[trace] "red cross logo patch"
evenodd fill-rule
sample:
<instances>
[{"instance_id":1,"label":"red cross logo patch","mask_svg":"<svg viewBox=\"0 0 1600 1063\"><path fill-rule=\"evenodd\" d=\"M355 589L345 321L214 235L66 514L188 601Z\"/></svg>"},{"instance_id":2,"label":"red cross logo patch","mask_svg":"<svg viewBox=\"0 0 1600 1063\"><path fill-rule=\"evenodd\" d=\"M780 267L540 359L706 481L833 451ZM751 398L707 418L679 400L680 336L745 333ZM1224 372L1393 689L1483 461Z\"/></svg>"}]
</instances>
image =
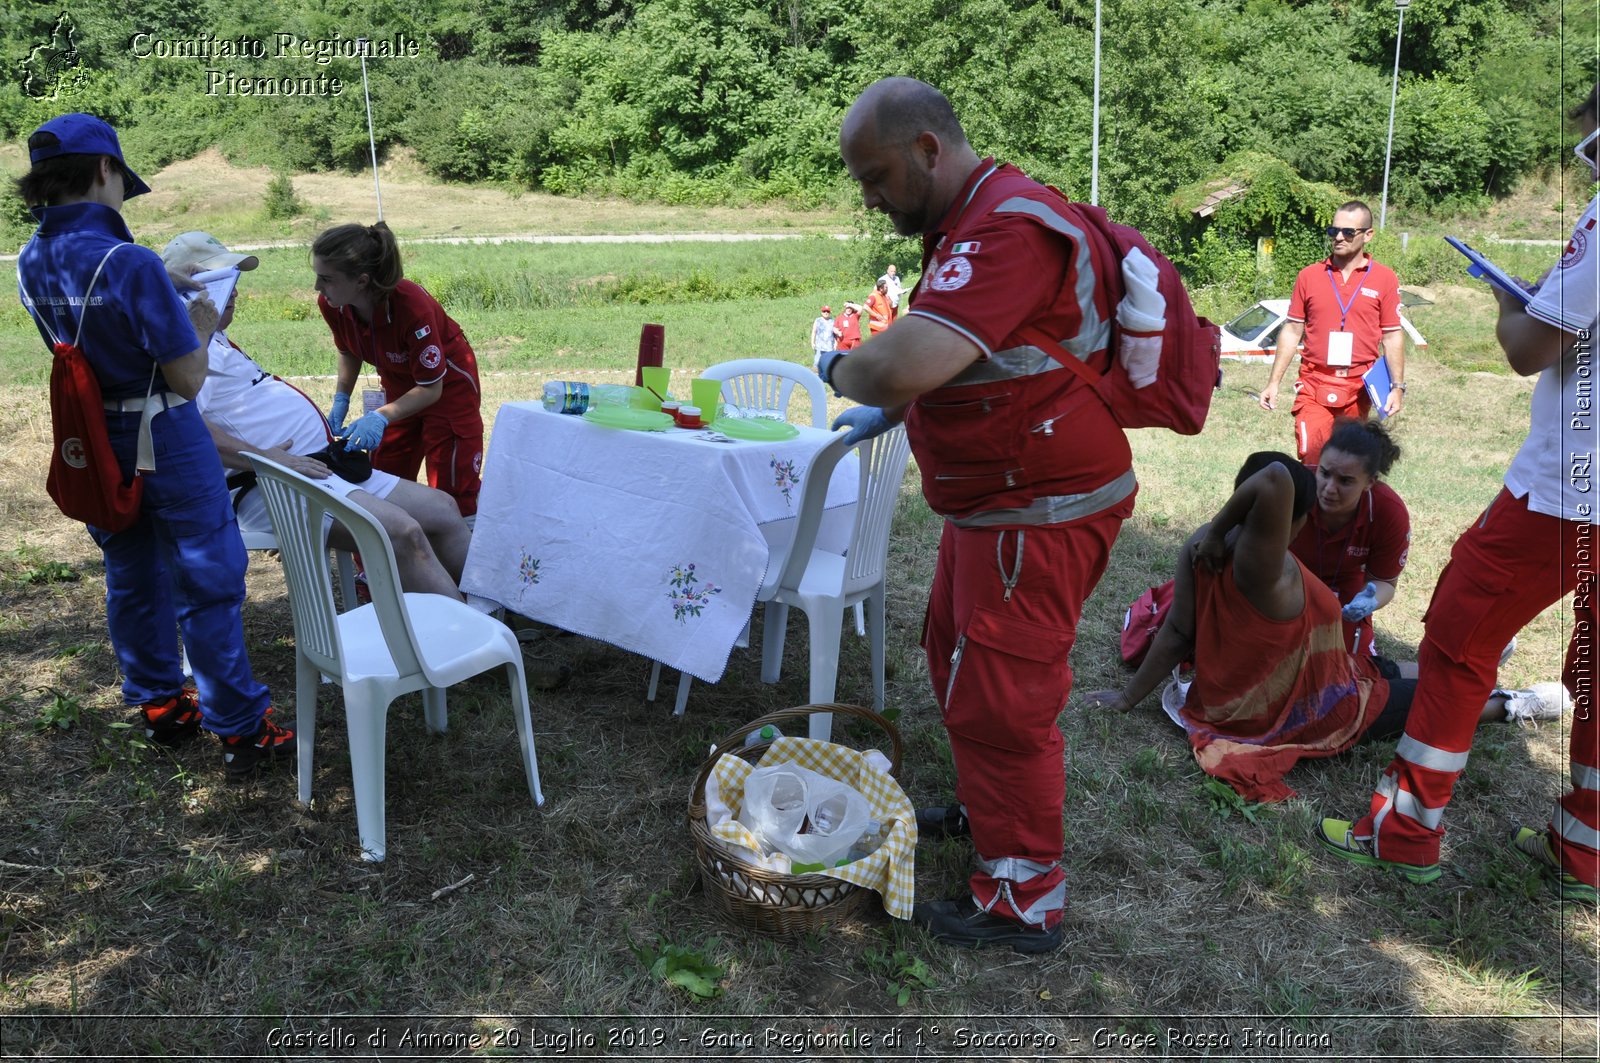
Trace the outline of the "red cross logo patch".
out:
<instances>
[{"instance_id":1,"label":"red cross logo patch","mask_svg":"<svg viewBox=\"0 0 1600 1063\"><path fill-rule=\"evenodd\" d=\"M419 358L420 363L426 368L431 369L437 368L440 364L442 353L440 348L435 345L429 345L421 354Z\"/></svg>"},{"instance_id":2,"label":"red cross logo patch","mask_svg":"<svg viewBox=\"0 0 1600 1063\"><path fill-rule=\"evenodd\" d=\"M61 448L61 454L64 461L70 466L77 469L84 469L88 463L86 453L81 438L73 437L63 441Z\"/></svg>"},{"instance_id":3,"label":"red cross logo patch","mask_svg":"<svg viewBox=\"0 0 1600 1063\"><path fill-rule=\"evenodd\" d=\"M973 272L970 260L962 256L953 256L946 262L935 269L929 286L935 291L953 291L961 288L970 280Z\"/></svg>"}]
</instances>

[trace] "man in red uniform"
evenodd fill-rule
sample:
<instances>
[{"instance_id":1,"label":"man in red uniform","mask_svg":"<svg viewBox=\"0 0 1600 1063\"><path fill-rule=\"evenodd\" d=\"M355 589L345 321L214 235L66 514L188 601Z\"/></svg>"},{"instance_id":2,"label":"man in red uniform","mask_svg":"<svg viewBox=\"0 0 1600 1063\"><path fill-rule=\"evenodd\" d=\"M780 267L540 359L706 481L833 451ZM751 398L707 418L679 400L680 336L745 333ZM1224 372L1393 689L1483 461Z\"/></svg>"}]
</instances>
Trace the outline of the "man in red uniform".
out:
<instances>
[{"instance_id":1,"label":"man in red uniform","mask_svg":"<svg viewBox=\"0 0 1600 1063\"><path fill-rule=\"evenodd\" d=\"M840 133L842 157L868 208L885 212L899 234L923 236L923 269L908 314L853 352L827 352L820 373L838 392L867 405L839 418L863 438L904 420L930 507L946 517L922 641L957 769L957 806L918 812L923 833L970 833L978 857L969 892L956 900L917 904L912 919L939 939L961 946L1006 945L1023 952L1041 952L1061 944L1065 889L1062 856L1063 737L1056 723L1072 684L1068 657L1084 601L1102 574L1121 523L1132 511L1136 487L1128 442L1103 401L1072 371L1034 345L1034 338L1050 339L1102 372L1109 367L1110 300L1098 277L1111 261L1107 249L1091 244L1068 201L1014 169L977 156L943 94L910 78L888 78L869 87L850 109Z\"/></svg>"},{"instance_id":2,"label":"man in red uniform","mask_svg":"<svg viewBox=\"0 0 1600 1063\"><path fill-rule=\"evenodd\" d=\"M1302 337L1304 342L1292 409L1297 454L1303 463L1315 465L1336 417L1367 417L1371 405L1361 379L1381 355L1385 359L1393 387L1384 410L1387 416L1399 413L1405 393L1404 339L1400 324L1398 280L1392 270L1374 261L1363 249L1373 233L1371 210L1365 203L1352 200L1339 208L1326 232L1333 246L1329 258L1304 268L1296 279L1286 320L1279 333L1271 376L1258 401L1264 410L1276 410L1279 386Z\"/></svg>"}]
</instances>

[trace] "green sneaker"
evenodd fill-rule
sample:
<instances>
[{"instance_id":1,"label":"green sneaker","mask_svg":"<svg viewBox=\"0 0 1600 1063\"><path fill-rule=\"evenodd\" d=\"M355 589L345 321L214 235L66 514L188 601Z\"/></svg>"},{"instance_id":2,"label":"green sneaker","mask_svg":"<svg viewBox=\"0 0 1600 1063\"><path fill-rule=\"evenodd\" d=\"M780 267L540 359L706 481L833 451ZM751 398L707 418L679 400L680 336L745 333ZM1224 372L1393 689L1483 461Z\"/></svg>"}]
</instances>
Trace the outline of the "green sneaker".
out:
<instances>
[{"instance_id":1,"label":"green sneaker","mask_svg":"<svg viewBox=\"0 0 1600 1063\"><path fill-rule=\"evenodd\" d=\"M1550 888L1560 896L1563 901L1572 901L1593 907L1600 903L1600 889L1584 883L1563 869L1558 858L1552 848L1548 830L1538 830L1521 826L1511 840L1512 848L1540 868Z\"/></svg>"},{"instance_id":2,"label":"green sneaker","mask_svg":"<svg viewBox=\"0 0 1600 1063\"><path fill-rule=\"evenodd\" d=\"M1320 823L1317 833L1317 839L1325 850L1358 865L1395 873L1416 884L1428 884L1441 877L1442 871L1438 864L1426 865L1413 865L1382 859L1373 854L1370 840L1358 840L1352 836L1352 822L1325 817Z\"/></svg>"}]
</instances>

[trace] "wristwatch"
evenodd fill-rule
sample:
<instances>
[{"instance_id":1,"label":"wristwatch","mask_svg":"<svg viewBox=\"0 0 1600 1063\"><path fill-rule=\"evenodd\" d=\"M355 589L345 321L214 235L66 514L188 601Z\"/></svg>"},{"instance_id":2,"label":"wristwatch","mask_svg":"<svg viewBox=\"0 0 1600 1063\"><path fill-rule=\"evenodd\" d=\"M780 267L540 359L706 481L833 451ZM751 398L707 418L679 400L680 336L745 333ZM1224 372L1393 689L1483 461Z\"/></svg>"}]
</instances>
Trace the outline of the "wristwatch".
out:
<instances>
[{"instance_id":1,"label":"wristwatch","mask_svg":"<svg viewBox=\"0 0 1600 1063\"><path fill-rule=\"evenodd\" d=\"M1400 383L1395 383L1391 385L1392 389L1397 390L1403 393L1407 391L1407 385L1402 382Z\"/></svg>"}]
</instances>

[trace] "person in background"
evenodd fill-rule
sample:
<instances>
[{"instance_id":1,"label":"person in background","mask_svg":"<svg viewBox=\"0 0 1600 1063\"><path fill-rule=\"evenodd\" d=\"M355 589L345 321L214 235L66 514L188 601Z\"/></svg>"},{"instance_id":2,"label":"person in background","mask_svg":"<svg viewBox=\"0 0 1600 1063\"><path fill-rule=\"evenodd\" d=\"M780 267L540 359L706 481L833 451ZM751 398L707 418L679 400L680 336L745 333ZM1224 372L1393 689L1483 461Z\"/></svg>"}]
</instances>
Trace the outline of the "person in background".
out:
<instances>
[{"instance_id":1,"label":"person in background","mask_svg":"<svg viewBox=\"0 0 1600 1063\"><path fill-rule=\"evenodd\" d=\"M879 279L890 302L890 321L899 316L903 291L903 286L895 264L891 263L887 266L886 271Z\"/></svg>"},{"instance_id":2,"label":"person in background","mask_svg":"<svg viewBox=\"0 0 1600 1063\"><path fill-rule=\"evenodd\" d=\"M1233 493L1211 522L1198 529L1185 544L1175 573L1173 605L1144 660L1122 692L1102 691L1088 695L1088 708L1132 710L1181 662L1193 661L1193 682L1165 690L1162 703L1185 729L1200 768L1227 783L1249 801L1279 801L1294 796L1282 777L1301 759L1335 756L1361 741L1394 736L1404 727L1416 683L1416 667L1353 651L1342 636L1339 599L1289 547L1316 507L1319 479L1290 455L1259 451L1248 458L1235 477ZM1496 691L1481 704L1475 720L1558 718L1570 702L1556 682L1525 691Z\"/></svg>"},{"instance_id":3,"label":"person in background","mask_svg":"<svg viewBox=\"0 0 1600 1063\"><path fill-rule=\"evenodd\" d=\"M373 513L391 539L403 588L463 600L458 584L472 534L452 499L443 492L374 468L366 478L356 483L334 474L329 464L334 439L324 416L311 399L294 386L265 371L227 336L237 302L237 287L207 344L208 372L195 401L226 468L249 472L252 468L244 455L254 452L319 482L326 489ZM253 270L260 264L256 257L232 253L211 234L190 231L170 240L161 255L170 270L187 271L224 269ZM261 494L248 484L235 492L234 505L239 525L245 531L272 531ZM355 542L338 526L330 531L330 545L353 550Z\"/></svg>"},{"instance_id":4,"label":"person in background","mask_svg":"<svg viewBox=\"0 0 1600 1063\"><path fill-rule=\"evenodd\" d=\"M1379 422L1346 418L1336 421L1315 468L1316 504L1289 548L1336 595L1342 606L1345 647L1353 652L1374 656L1377 652L1371 616L1392 601L1409 553L1410 515L1401 497L1380 478L1388 473L1402 452Z\"/></svg>"},{"instance_id":5,"label":"person in background","mask_svg":"<svg viewBox=\"0 0 1600 1063\"><path fill-rule=\"evenodd\" d=\"M840 333L833 320L831 307L823 305L819 315L813 322L811 330L811 344L814 354L814 365L819 361L823 352L837 347Z\"/></svg>"},{"instance_id":6,"label":"person in background","mask_svg":"<svg viewBox=\"0 0 1600 1063\"><path fill-rule=\"evenodd\" d=\"M862 343L861 333L860 308L858 304L847 301L836 322L839 333L838 350L853 350Z\"/></svg>"},{"instance_id":7,"label":"person in background","mask_svg":"<svg viewBox=\"0 0 1600 1063\"><path fill-rule=\"evenodd\" d=\"M215 448L193 400L205 379L207 358L196 331L209 334L218 320L216 308L203 296L186 309L157 254L135 243L120 213L125 200L150 190L125 162L115 130L93 115L67 114L44 123L28 139L32 168L16 184L40 224L20 256L17 267L22 298L47 344L77 340L103 394L107 430L124 478L131 481L141 451L153 456L142 471L142 509L134 524L118 532L86 528L103 553L108 633L123 676L122 691L151 741L167 746L191 739L202 726L221 739L223 765L229 779L243 779L263 765L294 762L295 733L272 722L268 691L252 674L245 648L241 616L247 561ZM180 629L197 685L184 688L177 633Z\"/></svg>"},{"instance_id":8,"label":"person in background","mask_svg":"<svg viewBox=\"0 0 1600 1063\"><path fill-rule=\"evenodd\" d=\"M1281 382L1302 338L1304 343L1292 409L1297 454L1305 464L1315 466L1336 417L1367 417L1371 405L1362 378L1381 355L1386 361L1392 386L1385 408L1387 417L1400 412L1406 390L1398 281L1393 271L1372 259L1363 249L1373 234L1371 208L1354 199L1339 207L1326 231L1331 243L1331 256L1302 270L1296 278L1286 321L1279 332L1271 375L1258 400L1262 410L1275 410Z\"/></svg>"},{"instance_id":9,"label":"person in background","mask_svg":"<svg viewBox=\"0 0 1600 1063\"><path fill-rule=\"evenodd\" d=\"M1506 471L1502 491L1455 543L1424 618L1415 704L1393 759L1375 788L1367 813L1352 821L1325 817L1316 835L1326 851L1357 864L1422 880L1438 877L1444 813L1469 756L1475 727L1470 707L1494 687L1501 647L1539 613L1572 593L1572 630L1563 678L1576 704L1569 748L1571 785L1542 828L1521 827L1510 841L1516 852L1534 863L1560 898L1593 906L1600 886L1600 725L1594 701L1595 635L1600 617L1594 598L1600 499L1595 491L1594 332L1600 312L1600 254L1596 196L1580 216L1560 260L1541 280L1531 299L1493 288L1499 307L1495 334L1511 368L1520 375L1536 375L1528 436ZM1596 153L1599 84L1572 113L1584 134L1577 148L1586 186L1600 176Z\"/></svg>"},{"instance_id":10,"label":"person in background","mask_svg":"<svg viewBox=\"0 0 1600 1063\"><path fill-rule=\"evenodd\" d=\"M1066 886L1063 857L1064 739L1056 721L1072 688L1069 658L1083 604L1099 579L1137 490L1129 444L1107 406L1078 376L1038 353L1032 335L1053 335L1101 373L1109 369L1110 298L1067 200L1013 167L977 156L944 94L922 81L897 76L870 85L849 109L840 133L841 155L868 208L886 213L898 234L923 236L922 276L904 318L851 352L828 352L819 373L838 393L867 405L842 413L851 440L871 437L903 419L930 508L945 517L922 642L958 774L955 804L918 810L921 837L970 835L978 862L960 897L915 904L913 920L938 940L962 947L1001 946L1036 954L1062 944ZM1040 431L1040 409L1058 416Z\"/></svg>"},{"instance_id":11,"label":"person in background","mask_svg":"<svg viewBox=\"0 0 1600 1063\"><path fill-rule=\"evenodd\" d=\"M867 303L869 338L875 336L889 327L894 322L894 310L887 293L887 285L883 279L879 279L873 291L868 298Z\"/></svg>"},{"instance_id":12,"label":"person in background","mask_svg":"<svg viewBox=\"0 0 1600 1063\"><path fill-rule=\"evenodd\" d=\"M329 422L349 448L372 451L372 467L414 481L426 456L429 485L453 497L463 518L475 516L481 480L484 430L480 407L481 393L475 356L462 331L436 300L419 285L404 279L398 243L384 222L369 226L346 224L323 231L312 244L312 261L319 308L338 348L337 382ZM363 361L375 367L383 389L384 404L346 425L351 398Z\"/></svg>"}]
</instances>

